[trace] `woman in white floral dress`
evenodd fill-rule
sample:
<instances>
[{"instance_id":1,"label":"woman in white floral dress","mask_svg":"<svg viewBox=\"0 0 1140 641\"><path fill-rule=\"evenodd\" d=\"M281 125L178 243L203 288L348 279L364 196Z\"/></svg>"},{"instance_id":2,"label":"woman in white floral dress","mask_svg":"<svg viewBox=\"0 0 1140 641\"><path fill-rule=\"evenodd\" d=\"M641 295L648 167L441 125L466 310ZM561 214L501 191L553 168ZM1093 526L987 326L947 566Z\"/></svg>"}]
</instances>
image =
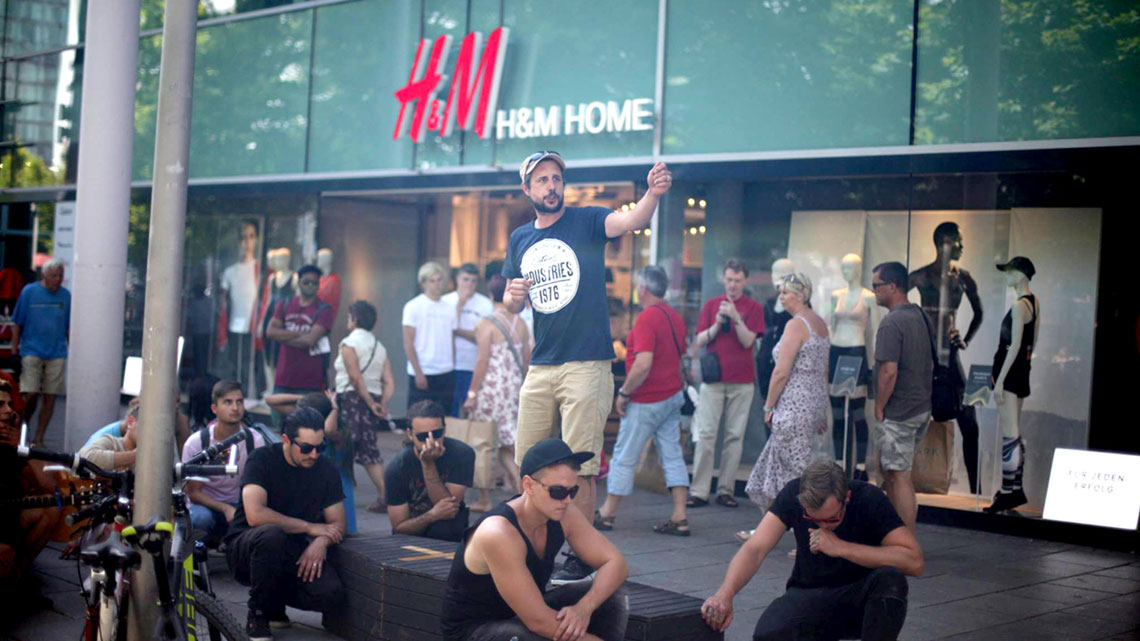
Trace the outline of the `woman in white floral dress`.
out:
<instances>
[{"instance_id":1,"label":"woman in white floral dress","mask_svg":"<svg viewBox=\"0 0 1140 641\"><path fill-rule=\"evenodd\" d=\"M489 287L495 309L493 314L480 320L475 329L478 356L464 409L472 420L489 421L496 423L500 448L498 458L506 473L507 481L513 489L517 485L519 470L514 461L514 446L516 437L520 390L530 358L530 345L528 327L518 315L511 314L502 303L506 280L497 274L490 279ZM478 507L482 507L483 499L481 495Z\"/></svg>"},{"instance_id":2,"label":"woman in white floral dress","mask_svg":"<svg viewBox=\"0 0 1140 641\"><path fill-rule=\"evenodd\" d=\"M770 429L770 436L751 473L745 490L750 498L763 509L767 508L786 484L799 477L812 460L812 443L815 436L826 432L829 406L828 373L829 342L827 324L809 307L812 284L804 273L786 276L780 285L779 298L785 310L793 315L773 353L776 364L765 400L764 418Z\"/></svg>"}]
</instances>

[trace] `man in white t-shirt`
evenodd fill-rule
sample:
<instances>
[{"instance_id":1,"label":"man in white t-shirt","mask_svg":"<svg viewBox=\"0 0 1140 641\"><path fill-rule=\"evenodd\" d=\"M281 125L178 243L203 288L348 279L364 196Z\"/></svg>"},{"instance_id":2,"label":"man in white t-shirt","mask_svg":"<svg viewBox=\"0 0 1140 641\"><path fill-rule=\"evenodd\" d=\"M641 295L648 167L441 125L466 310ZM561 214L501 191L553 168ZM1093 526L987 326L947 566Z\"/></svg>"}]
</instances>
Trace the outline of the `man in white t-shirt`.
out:
<instances>
[{"instance_id":1,"label":"man in white t-shirt","mask_svg":"<svg viewBox=\"0 0 1140 641\"><path fill-rule=\"evenodd\" d=\"M455 378L453 396L450 405L452 416L459 417L463 405L467 400L474 370L478 355L478 350L475 340L474 329L479 320L494 313L494 305L488 297L476 291L480 279L478 269L473 263L464 263L459 269L456 278L456 289L442 297L442 301L454 307L457 314L458 327L454 330Z\"/></svg>"},{"instance_id":2,"label":"man in white t-shirt","mask_svg":"<svg viewBox=\"0 0 1140 641\"><path fill-rule=\"evenodd\" d=\"M421 266L418 272L418 282L423 292L405 304L403 311L403 344L407 360L407 372L409 380L408 407L421 400L432 400L444 407L450 406L454 389L454 332L458 326L456 306L442 300L447 273L442 266L434 262L428 262Z\"/></svg>"}]
</instances>

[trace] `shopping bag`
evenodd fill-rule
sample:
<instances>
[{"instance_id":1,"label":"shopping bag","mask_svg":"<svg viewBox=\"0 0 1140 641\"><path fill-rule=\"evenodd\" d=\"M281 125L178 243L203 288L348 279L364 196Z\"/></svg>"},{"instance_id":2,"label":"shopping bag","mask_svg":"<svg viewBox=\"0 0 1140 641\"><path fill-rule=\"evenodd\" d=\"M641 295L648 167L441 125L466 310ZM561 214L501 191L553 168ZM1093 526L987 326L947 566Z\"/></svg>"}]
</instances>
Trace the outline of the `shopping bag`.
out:
<instances>
[{"instance_id":1,"label":"shopping bag","mask_svg":"<svg viewBox=\"0 0 1140 641\"><path fill-rule=\"evenodd\" d=\"M447 436L461 441L472 447L475 451L476 456L474 474L474 488L493 490L495 486L494 470L495 458L497 447L496 443L497 427L495 423L488 421L476 421L468 419L454 418L448 417L446 421Z\"/></svg>"},{"instance_id":2,"label":"shopping bag","mask_svg":"<svg viewBox=\"0 0 1140 641\"><path fill-rule=\"evenodd\" d=\"M915 454L912 469L912 476L916 493L947 494L950 486L953 467L954 445L954 423L932 421Z\"/></svg>"}]
</instances>

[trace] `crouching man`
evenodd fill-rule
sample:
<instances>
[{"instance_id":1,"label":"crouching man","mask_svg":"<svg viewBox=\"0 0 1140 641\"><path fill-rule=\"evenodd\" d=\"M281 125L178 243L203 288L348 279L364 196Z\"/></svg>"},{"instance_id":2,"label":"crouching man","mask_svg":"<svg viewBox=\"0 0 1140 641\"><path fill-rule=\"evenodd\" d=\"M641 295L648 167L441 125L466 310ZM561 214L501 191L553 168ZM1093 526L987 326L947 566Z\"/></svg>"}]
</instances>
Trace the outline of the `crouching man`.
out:
<instances>
[{"instance_id":1,"label":"crouching man","mask_svg":"<svg viewBox=\"0 0 1140 641\"><path fill-rule=\"evenodd\" d=\"M923 553L910 529L905 526L882 490L863 481L847 481L843 469L828 460L808 465L801 478L787 483L752 535L732 560L721 588L702 605L702 617L716 631L726 630L733 619L733 598L750 580L787 529L793 529L797 547L794 567L785 594L771 603L756 624L753 640L769 640L861 638L865 641L896 640L906 617L908 588L905 575L920 577L924 567Z\"/></svg>"},{"instance_id":2,"label":"crouching man","mask_svg":"<svg viewBox=\"0 0 1140 641\"><path fill-rule=\"evenodd\" d=\"M325 564L327 547L340 543L346 531L346 517L339 474L331 461L321 455L324 445L324 418L315 409L302 407L283 421L282 442L256 449L249 458L242 477L241 500L225 540L227 561L236 579L250 588L247 628L250 641L266 641L272 638L269 627L285 627L290 623L284 610L287 605L307 610L328 611L342 600L342 585L333 567Z\"/></svg>"},{"instance_id":3,"label":"crouching man","mask_svg":"<svg viewBox=\"0 0 1140 641\"><path fill-rule=\"evenodd\" d=\"M487 641L516 638L520 641L560 640L620 641L624 638L628 615L628 599L620 589L628 574L628 567L621 554L571 502L578 491L578 474L581 464L593 457L593 452L573 452L561 439L547 438L530 447L520 465L522 494L493 508L466 532L455 555L445 593L443 619L444 638L449 641ZM581 559L596 571L594 578L561 586L548 593L543 592L552 573L556 556L566 540Z\"/></svg>"}]
</instances>

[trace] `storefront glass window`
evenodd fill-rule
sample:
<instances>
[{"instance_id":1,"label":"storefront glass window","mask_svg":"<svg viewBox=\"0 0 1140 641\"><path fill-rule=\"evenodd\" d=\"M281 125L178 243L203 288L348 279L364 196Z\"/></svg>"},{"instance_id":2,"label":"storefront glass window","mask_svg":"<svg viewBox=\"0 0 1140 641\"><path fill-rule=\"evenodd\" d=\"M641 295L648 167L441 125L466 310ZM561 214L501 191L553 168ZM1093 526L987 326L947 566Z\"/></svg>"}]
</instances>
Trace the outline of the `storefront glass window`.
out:
<instances>
[{"instance_id":1,"label":"storefront glass window","mask_svg":"<svg viewBox=\"0 0 1140 641\"><path fill-rule=\"evenodd\" d=\"M719 280L726 258L743 258L751 269L745 293L766 305L768 333L774 334L776 314L772 272L792 267L813 282L812 307L829 325L832 356L851 355L873 364L875 329L889 310L870 305L873 267L892 260L902 263L910 274L909 300L922 306L936 331L940 362L955 372L965 403L952 420L931 425L917 479L922 504L976 510L987 506L1002 486L1003 451L1024 444L1024 463L1019 470L1027 502L1023 515L1040 517L1054 448L1087 448L1089 396L1070 391L1090 388L1099 266L1086 257L1100 255L1101 212L1094 193L1068 173L984 175L677 184L659 226L682 238L679 252L658 259L672 270L676 305L685 307L690 334L695 328L692 300L703 302L724 292ZM810 440L813 452L866 466L874 479L876 457L873 382L832 397L826 433ZM1030 371L1026 388L1022 361L1003 380L1009 403L996 404L988 384L1003 340L1012 340L1012 331L1002 328L1005 315L1020 300L1034 303L1034 344L1028 347ZM767 440L757 412L768 390L764 370L771 371L771 341L761 340L757 354L759 381L738 478L746 479ZM996 267L1017 256L1027 257L1034 267L1032 278L1023 281ZM861 331L854 331L852 309L864 310ZM699 291L693 292L691 270L700 267ZM701 218L687 203L707 201ZM794 267L774 264L784 258Z\"/></svg>"},{"instance_id":2,"label":"storefront glass window","mask_svg":"<svg viewBox=\"0 0 1140 641\"><path fill-rule=\"evenodd\" d=\"M1140 50L1134 45L1140 33L1140 21L1134 1L1110 0L1087 4L1067 2L973 2L969 0L921 0L918 48L918 81L915 130L916 144L1035 140L1140 135L1140 113L1122 106L1140 103Z\"/></svg>"},{"instance_id":3,"label":"storefront glass window","mask_svg":"<svg viewBox=\"0 0 1140 641\"><path fill-rule=\"evenodd\" d=\"M663 151L669 154L859 147L907 144L911 66L911 29L913 6L909 0L876 0L869 2L742 2L716 0L709 2L670 2L666 44L665 112Z\"/></svg>"},{"instance_id":4,"label":"storefront glass window","mask_svg":"<svg viewBox=\"0 0 1140 641\"><path fill-rule=\"evenodd\" d=\"M306 147L312 11L302 11L216 25L198 30L196 56L190 162L190 177L230 176L303 173ZM139 84L136 97L136 134L133 158L135 179L151 177L157 104L158 75L161 58L161 36L154 36L140 40L139 63Z\"/></svg>"},{"instance_id":5,"label":"storefront glass window","mask_svg":"<svg viewBox=\"0 0 1140 641\"><path fill-rule=\"evenodd\" d=\"M85 20L86 0L9 0L4 3L3 56L7 58L76 44L81 41Z\"/></svg>"},{"instance_id":6,"label":"storefront glass window","mask_svg":"<svg viewBox=\"0 0 1140 641\"><path fill-rule=\"evenodd\" d=\"M314 59L308 170L312 172L346 171L369 169L409 169L412 165L413 146L406 135L393 139L399 106L390 90L407 84L420 33L420 4L412 2L354 2L317 8L317 29Z\"/></svg>"},{"instance_id":7,"label":"storefront glass window","mask_svg":"<svg viewBox=\"0 0 1140 641\"><path fill-rule=\"evenodd\" d=\"M77 166L79 110L82 80L82 50L69 49L57 53L6 61L3 66L5 99L0 106L0 111L3 115L1 139L5 141L0 170L0 184L6 187L22 187L74 183Z\"/></svg>"}]
</instances>

